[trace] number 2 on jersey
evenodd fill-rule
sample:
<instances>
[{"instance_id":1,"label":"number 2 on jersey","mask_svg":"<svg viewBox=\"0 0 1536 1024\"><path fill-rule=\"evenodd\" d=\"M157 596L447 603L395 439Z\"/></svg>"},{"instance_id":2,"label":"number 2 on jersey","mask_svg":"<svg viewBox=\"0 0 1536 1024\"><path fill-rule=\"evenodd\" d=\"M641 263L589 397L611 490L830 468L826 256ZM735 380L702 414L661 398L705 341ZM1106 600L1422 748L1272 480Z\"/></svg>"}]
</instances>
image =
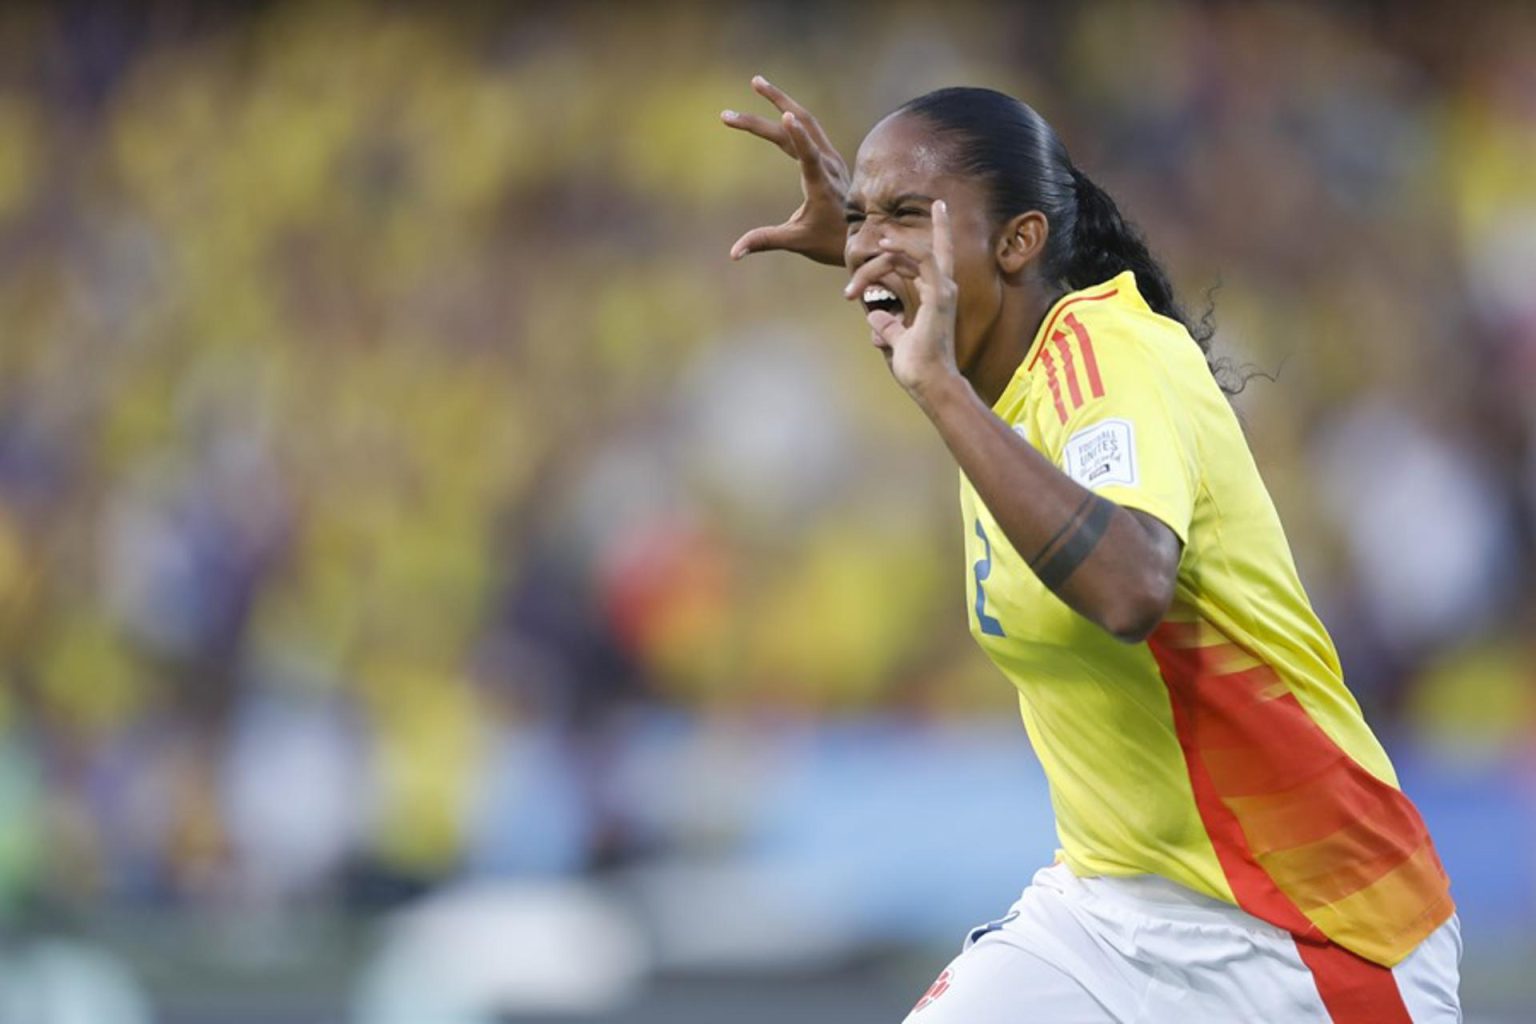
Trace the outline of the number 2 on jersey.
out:
<instances>
[{"instance_id":1,"label":"number 2 on jersey","mask_svg":"<svg viewBox=\"0 0 1536 1024\"><path fill-rule=\"evenodd\" d=\"M975 531L984 546L983 558L975 562L973 567L976 583L976 595L975 610L980 631L984 634L1001 637L1005 635L999 620L987 614L984 581L990 576L992 565L990 542L978 518L975 522Z\"/></svg>"}]
</instances>

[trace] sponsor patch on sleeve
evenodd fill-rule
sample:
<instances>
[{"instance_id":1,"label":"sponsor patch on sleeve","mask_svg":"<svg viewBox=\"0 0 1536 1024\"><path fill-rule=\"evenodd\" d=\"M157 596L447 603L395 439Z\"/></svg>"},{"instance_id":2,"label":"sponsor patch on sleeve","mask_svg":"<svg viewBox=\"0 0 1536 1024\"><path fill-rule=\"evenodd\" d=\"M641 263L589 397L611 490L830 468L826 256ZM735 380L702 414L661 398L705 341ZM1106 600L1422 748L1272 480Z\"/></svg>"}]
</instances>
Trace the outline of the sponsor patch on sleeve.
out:
<instances>
[{"instance_id":1,"label":"sponsor patch on sleeve","mask_svg":"<svg viewBox=\"0 0 1536 1024\"><path fill-rule=\"evenodd\" d=\"M1136 486L1138 480L1133 426L1130 422L1119 419L1108 419L1079 430L1067 440L1064 450L1064 469L1068 476L1083 486L1094 489L1108 485Z\"/></svg>"}]
</instances>

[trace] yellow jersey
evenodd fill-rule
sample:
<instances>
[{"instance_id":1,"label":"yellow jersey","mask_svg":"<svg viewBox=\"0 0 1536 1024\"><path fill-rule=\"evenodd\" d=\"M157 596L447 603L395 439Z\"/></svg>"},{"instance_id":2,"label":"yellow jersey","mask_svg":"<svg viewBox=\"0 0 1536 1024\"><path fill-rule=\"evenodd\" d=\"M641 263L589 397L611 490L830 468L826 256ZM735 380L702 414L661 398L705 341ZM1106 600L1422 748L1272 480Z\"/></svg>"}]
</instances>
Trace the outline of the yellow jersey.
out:
<instances>
[{"instance_id":1,"label":"yellow jersey","mask_svg":"<svg viewBox=\"0 0 1536 1024\"><path fill-rule=\"evenodd\" d=\"M970 626L979 643L1017 689L1023 721L1049 782L1063 859L1079 876L1155 874L1240 907L1306 941L1331 941L1380 965L1393 966L1454 912L1449 883L1420 815L1400 789L1390 761L1344 684L1336 650L1303 590L1278 517L1229 403L1207 368L1203 353L1182 325L1150 310L1129 271L1101 285L1069 294L1054 305L993 411L1075 481L1124 507L1141 510L1168 525L1184 543L1173 607L1146 642L1126 645L1075 612L1038 581L962 474Z\"/></svg>"}]
</instances>

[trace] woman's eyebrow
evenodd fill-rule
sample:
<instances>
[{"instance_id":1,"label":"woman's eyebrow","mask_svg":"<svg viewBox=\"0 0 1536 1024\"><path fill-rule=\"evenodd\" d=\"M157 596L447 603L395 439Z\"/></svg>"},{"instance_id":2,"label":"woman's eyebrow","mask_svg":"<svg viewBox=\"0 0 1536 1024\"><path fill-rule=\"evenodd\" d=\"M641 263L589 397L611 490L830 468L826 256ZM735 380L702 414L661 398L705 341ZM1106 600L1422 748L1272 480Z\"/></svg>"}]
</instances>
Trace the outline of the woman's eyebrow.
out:
<instances>
[{"instance_id":1,"label":"woman's eyebrow","mask_svg":"<svg viewBox=\"0 0 1536 1024\"><path fill-rule=\"evenodd\" d=\"M931 204L935 201L933 197L921 193L911 192L905 192L892 197L878 200L872 204L888 211L894 209L911 202L921 202ZM865 204L862 196L851 194L845 199L845 209L854 212L861 212Z\"/></svg>"},{"instance_id":2,"label":"woman's eyebrow","mask_svg":"<svg viewBox=\"0 0 1536 1024\"><path fill-rule=\"evenodd\" d=\"M911 202L924 202L930 204L934 202L934 198L924 194L913 192L906 192L884 201L880 204L886 208L892 209Z\"/></svg>"}]
</instances>

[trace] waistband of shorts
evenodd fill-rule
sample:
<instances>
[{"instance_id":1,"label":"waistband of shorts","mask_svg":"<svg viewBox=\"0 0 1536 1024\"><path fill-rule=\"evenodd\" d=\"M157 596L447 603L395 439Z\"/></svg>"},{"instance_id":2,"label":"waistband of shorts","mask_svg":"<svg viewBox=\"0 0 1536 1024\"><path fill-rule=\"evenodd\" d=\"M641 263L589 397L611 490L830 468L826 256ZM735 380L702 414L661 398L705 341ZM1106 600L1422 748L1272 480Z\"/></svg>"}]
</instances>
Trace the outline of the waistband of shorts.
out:
<instances>
[{"instance_id":1,"label":"waistband of shorts","mask_svg":"<svg viewBox=\"0 0 1536 1024\"><path fill-rule=\"evenodd\" d=\"M1247 912L1235 905L1195 891L1181 884L1158 875L1106 876L1078 876L1065 864L1057 864L1040 872L1066 893L1076 892L1081 898L1110 907L1122 913L1138 914L1161 921L1174 921L1197 925L1234 927L1269 935L1286 935L1285 931Z\"/></svg>"}]
</instances>

